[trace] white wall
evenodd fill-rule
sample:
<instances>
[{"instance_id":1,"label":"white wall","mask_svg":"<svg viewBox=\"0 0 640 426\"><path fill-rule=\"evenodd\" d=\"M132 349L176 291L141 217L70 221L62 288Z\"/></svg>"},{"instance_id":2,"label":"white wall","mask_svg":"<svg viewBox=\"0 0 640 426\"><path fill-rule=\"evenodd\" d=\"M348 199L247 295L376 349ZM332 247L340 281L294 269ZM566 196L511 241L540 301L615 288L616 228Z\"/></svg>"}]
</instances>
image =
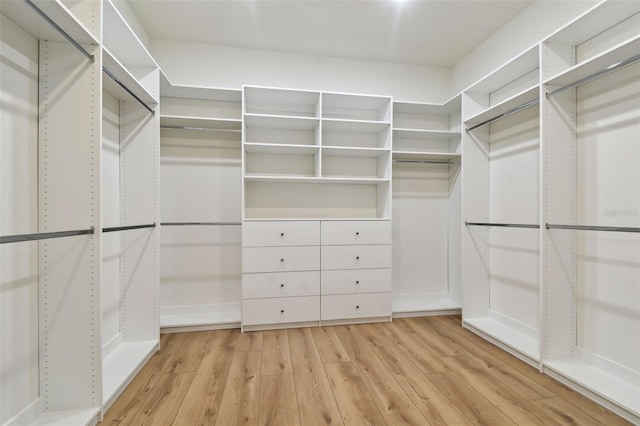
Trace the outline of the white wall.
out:
<instances>
[{"instance_id":1,"label":"white wall","mask_svg":"<svg viewBox=\"0 0 640 426\"><path fill-rule=\"evenodd\" d=\"M171 41L152 40L152 54L163 70L174 84L187 84L240 89L242 84L330 91L386 95L393 96L395 100L432 102L443 102L449 98L450 72L445 68L329 57L240 48L216 45L187 43Z\"/></svg>"},{"instance_id":2,"label":"white wall","mask_svg":"<svg viewBox=\"0 0 640 426\"><path fill-rule=\"evenodd\" d=\"M481 44L472 52L456 64L452 69L451 94L458 93L485 76L500 66L546 37L599 2L594 0L549 1L545 0L538 0L525 9L513 19Z\"/></svg>"}]
</instances>

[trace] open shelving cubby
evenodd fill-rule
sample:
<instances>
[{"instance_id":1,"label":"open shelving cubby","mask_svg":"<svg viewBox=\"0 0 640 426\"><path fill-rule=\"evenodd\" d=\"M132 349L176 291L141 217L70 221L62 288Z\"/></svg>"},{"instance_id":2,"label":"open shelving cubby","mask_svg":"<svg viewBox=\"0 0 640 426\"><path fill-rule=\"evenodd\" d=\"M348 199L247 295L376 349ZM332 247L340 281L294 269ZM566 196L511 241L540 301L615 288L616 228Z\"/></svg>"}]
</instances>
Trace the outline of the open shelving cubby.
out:
<instances>
[{"instance_id":1,"label":"open shelving cubby","mask_svg":"<svg viewBox=\"0 0 640 426\"><path fill-rule=\"evenodd\" d=\"M161 210L161 248L162 267L160 277L160 325L162 333L239 327L241 319L241 215L240 211L242 107L242 90L175 84L164 74L160 86L161 160L162 201Z\"/></svg>"},{"instance_id":2,"label":"open shelving cubby","mask_svg":"<svg viewBox=\"0 0 640 426\"><path fill-rule=\"evenodd\" d=\"M394 317L448 314L459 313L461 308L460 257L460 223L461 97L457 96L442 104L435 104L393 101L393 149L392 154L393 186L393 294L392 311Z\"/></svg>"},{"instance_id":3,"label":"open shelving cubby","mask_svg":"<svg viewBox=\"0 0 640 426\"><path fill-rule=\"evenodd\" d=\"M544 164L542 181L546 191L542 208L543 223L550 225L542 234L543 275L542 280L543 313L542 370L634 423L640 423L640 308L638 302L639 251L640 243L637 205L640 182L638 167L640 92L638 82L640 70L640 6L637 2L605 2L596 6L549 37L542 45L545 66L542 73L544 98L542 117L546 130L543 137ZM561 229L565 226L577 226L583 229Z\"/></svg>"},{"instance_id":4,"label":"open shelving cubby","mask_svg":"<svg viewBox=\"0 0 640 426\"><path fill-rule=\"evenodd\" d=\"M536 45L504 65L463 92L463 165L464 171L463 194L463 216L465 223L463 230L463 326L486 338L516 356L537 367L540 361L539 274L540 125L539 120L539 46Z\"/></svg>"}]
</instances>

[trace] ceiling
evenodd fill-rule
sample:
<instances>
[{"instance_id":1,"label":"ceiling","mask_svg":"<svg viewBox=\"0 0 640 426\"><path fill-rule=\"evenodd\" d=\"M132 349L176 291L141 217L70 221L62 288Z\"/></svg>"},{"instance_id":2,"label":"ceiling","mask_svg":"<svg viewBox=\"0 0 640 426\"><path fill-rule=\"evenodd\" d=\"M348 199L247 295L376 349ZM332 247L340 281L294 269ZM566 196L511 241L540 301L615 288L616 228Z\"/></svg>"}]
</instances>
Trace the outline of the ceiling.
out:
<instances>
[{"instance_id":1,"label":"ceiling","mask_svg":"<svg viewBox=\"0 0 640 426\"><path fill-rule=\"evenodd\" d=\"M209 43L238 47L320 55L448 67L454 65L533 1L524 0L301 0L130 0L128 2L152 40L170 40Z\"/></svg>"}]
</instances>

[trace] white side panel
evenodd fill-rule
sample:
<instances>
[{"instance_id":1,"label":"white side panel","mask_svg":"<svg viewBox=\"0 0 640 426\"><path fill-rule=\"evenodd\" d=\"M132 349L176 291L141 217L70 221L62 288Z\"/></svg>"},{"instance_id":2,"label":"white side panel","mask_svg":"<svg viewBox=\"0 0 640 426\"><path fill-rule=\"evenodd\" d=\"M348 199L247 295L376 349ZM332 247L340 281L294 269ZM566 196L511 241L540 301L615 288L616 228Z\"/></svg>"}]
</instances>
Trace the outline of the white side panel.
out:
<instances>
[{"instance_id":1,"label":"white side panel","mask_svg":"<svg viewBox=\"0 0 640 426\"><path fill-rule=\"evenodd\" d=\"M0 13L0 236L38 232L38 42ZM0 245L0 378L0 424L3 424L38 398L38 242L23 242Z\"/></svg>"},{"instance_id":2,"label":"white side panel","mask_svg":"<svg viewBox=\"0 0 640 426\"><path fill-rule=\"evenodd\" d=\"M577 89L578 144L577 166L578 172L577 207L577 223L591 225L640 227L640 108L640 66L636 64ZM640 275L640 237L636 234L593 232L579 232L577 236L577 346L636 371L640 371Z\"/></svg>"},{"instance_id":3,"label":"white side panel","mask_svg":"<svg viewBox=\"0 0 640 426\"><path fill-rule=\"evenodd\" d=\"M449 166L449 198L448 215L449 219L448 236L448 241L449 245L448 256L449 292L450 298L460 306L462 303L462 232L463 228L462 209L462 189L461 166Z\"/></svg>"},{"instance_id":4,"label":"white side panel","mask_svg":"<svg viewBox=\"0 0 640 426\"><path fill-rule=\"evenodd\" d=\"M120 225L120 150L119 133L120 119L119 102L111 96L103 92L102 139L101 177L102 217L103 227L114 227ZM102 317L102 325L101 329L103 345L112 340L120 331L120 266L121 232L116 232L103 234L102 239L101 305Z\"/></svg>"},{"instance_id":5,"label":"white side panel","mask_svg":"<svg viewBox=\"0 0 640 426\"><path fill-rule=\"evenodd\" d=\"M101 117L95 113L101 109L100 66L99 52L95 51L96 63L91 63L67 43L40 42L40 59L39 184L40 228L41 232L94 228L100 230L100 157ZM45 397L45 410L55 410L97 406L101 403L100 332L99 283L101 266L100 231L93 235L47 240L40 243L40 352L41 396Z\"/></svg>"}]
</instances>

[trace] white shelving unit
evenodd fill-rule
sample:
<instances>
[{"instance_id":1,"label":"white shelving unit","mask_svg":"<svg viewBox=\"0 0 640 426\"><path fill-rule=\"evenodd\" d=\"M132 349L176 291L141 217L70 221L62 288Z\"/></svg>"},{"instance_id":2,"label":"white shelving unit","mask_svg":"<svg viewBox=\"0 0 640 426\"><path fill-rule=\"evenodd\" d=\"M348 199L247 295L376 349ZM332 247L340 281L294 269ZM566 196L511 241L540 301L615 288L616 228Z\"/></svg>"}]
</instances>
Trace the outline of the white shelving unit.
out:
<instances>
[{"instance_id":1,"label":"white shelving unit","mask_svg":"<svg viewBox=\"0 0 640 426\"><path fill-rule=\"evenodd\" d=\"M442 104L429 104L394 101L393 106L393 180L394 184L392 201L393 213L393 300L392 309L394 317L459 313L461 308L460 257L460 207L461 115L461 101L459 95Z\"/></svg>"},{"instance_id":2,"label":"white shelving unit","mask_svg":"<svg viewBox=\"0 0 640 426\"><path fill-rule=\"evenodd\" d=\"M189 331L209 329L236 328L240 326L241 272L241 214L240 210L241 178L240 171L242 114L240 90L188 86L173 84L163 75L161 89L160 123L161 127L161 180L162 196L161 263L160 326L162 332ZM259 151L263 144L256 144Z\"/></svg>"}]
</instances>

